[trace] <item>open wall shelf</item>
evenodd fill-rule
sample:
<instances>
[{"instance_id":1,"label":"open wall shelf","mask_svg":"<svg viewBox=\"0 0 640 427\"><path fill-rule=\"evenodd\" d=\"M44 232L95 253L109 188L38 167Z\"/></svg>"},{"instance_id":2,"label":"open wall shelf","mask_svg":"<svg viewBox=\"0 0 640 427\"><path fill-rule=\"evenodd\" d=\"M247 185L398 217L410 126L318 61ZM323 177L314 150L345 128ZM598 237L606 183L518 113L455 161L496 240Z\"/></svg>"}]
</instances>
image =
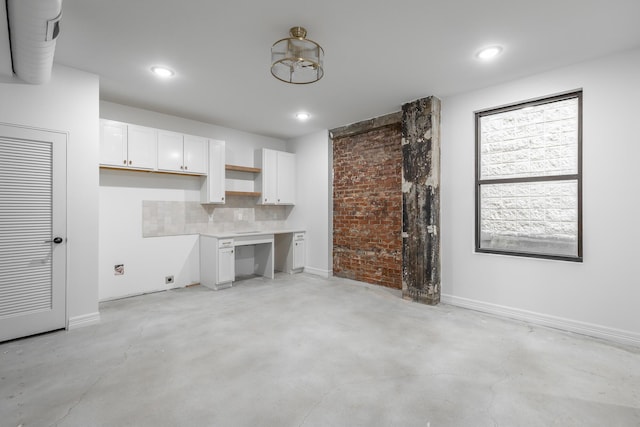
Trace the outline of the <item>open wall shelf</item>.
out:
<instances>
[{"instance_id":1,"label":"open wall shelf","mask_svg":"<svg viewBox=\"0 0 640 427\"><path fill-rule=\"evenodd\" d=\"M242 166L226 164L225 166L225 170L228 171L246 172L251 173L260 173L261 169L259 168Z\"/></svg>"},{"instance_id":2,"label":"open wall shelf","mask_svg":"<svg viewBox=\"0 0 640 427\"><path fill-rule=\"evenodd\" d=\"M235 191L226 191L225 194L227 196L234 196L253 197L257 197L261 196L261 192L255 192Z\"/></svg>"}]
</instances>

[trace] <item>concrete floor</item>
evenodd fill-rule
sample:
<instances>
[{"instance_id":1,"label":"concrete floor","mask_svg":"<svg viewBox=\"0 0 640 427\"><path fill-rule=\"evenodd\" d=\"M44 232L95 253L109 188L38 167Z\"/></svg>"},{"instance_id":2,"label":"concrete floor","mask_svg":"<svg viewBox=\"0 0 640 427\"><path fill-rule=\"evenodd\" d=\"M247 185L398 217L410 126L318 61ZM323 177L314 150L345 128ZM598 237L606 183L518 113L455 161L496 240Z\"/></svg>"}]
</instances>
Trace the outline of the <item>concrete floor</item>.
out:
<instances>
[{"instance_id":1,"label":"concrete floor","mask_svg":"<svg viewBox=\"0 0 640 427\"><path fill-rule=\"evenodd\" d=\"M640 426L640 349L618 346L583 337L493 317L445 305L428 307L400 299L394 291L334 278L329 280L304 275L279 275L276 280L252 279L217 293L200 286L102 303L100 324L68 332L63 331L0 344L0 426L422 426Z\"/></svg>"}]
</instances>

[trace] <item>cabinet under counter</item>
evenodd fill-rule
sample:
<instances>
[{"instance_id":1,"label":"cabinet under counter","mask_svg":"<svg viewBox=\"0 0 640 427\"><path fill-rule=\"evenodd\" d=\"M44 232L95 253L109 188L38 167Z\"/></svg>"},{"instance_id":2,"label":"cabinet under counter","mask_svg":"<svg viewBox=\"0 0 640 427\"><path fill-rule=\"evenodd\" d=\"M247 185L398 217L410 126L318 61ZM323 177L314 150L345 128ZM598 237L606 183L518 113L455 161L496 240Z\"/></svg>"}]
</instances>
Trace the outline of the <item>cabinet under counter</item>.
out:
<instances>
[{"instance_id":1,"label":"cabinet under counter","mask_svg":"<svg viewBox=\"0 0 640 427\"><path fill-rule=\"evenodd\" d=\"M223 233L216 235L201 234L199 239L200 251L200 281L202 285L214 290L224 289L232 286L238 273L236 263L251 265L251 275L273 279L275 270L291 273L302 271L304 264L304 231L296 230L278 230L271 232L264 232L256 231ZM247 263L237 257L243 249L250 246L253 252L251 262ZM241 275L247 274L241 271Z\"/></svg>"}]
</instances>

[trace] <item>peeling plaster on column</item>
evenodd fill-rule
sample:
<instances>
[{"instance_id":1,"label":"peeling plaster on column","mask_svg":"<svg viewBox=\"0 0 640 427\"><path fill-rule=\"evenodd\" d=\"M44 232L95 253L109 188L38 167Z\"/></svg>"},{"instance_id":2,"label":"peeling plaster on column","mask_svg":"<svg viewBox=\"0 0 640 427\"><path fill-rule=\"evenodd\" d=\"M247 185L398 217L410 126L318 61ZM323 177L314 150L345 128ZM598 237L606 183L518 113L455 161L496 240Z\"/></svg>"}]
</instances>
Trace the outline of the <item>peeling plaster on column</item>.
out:
<instances>
[{"instance_id":1,"label":"peeling plaster on column","mask_svg":"<svg viewBox=\"0 0 640 427\"><path fill-rule=\"evenodd\" d=\"M433 96L402 105L402 132L403 168L402 172L403 208L403 297L435 306L440 300L440 243L438 230L440 222L440 100Z\"/></svg>"}]
</instances>

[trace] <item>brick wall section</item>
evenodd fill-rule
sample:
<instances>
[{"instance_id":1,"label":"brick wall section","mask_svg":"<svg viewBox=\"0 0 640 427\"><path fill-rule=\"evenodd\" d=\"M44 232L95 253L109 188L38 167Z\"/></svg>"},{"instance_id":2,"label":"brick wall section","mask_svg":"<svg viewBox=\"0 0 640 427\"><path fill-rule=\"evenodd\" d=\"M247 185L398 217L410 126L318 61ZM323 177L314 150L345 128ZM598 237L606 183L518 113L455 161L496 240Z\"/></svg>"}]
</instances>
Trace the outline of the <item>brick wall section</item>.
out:
<instances>
[{"instance_id":1,"label":"brick wall section","mask_svg":"<svg viewBox=\"0 0 640 427\"><path fill-rule=\"evenodd\" d=\"M333 205L333 269L334 275L374 284L400 289L402 288L402 166L401 128L399 123L371 130L365 133L333 139L333 170L334 176Z\"/></svg>"}]
</instances>

